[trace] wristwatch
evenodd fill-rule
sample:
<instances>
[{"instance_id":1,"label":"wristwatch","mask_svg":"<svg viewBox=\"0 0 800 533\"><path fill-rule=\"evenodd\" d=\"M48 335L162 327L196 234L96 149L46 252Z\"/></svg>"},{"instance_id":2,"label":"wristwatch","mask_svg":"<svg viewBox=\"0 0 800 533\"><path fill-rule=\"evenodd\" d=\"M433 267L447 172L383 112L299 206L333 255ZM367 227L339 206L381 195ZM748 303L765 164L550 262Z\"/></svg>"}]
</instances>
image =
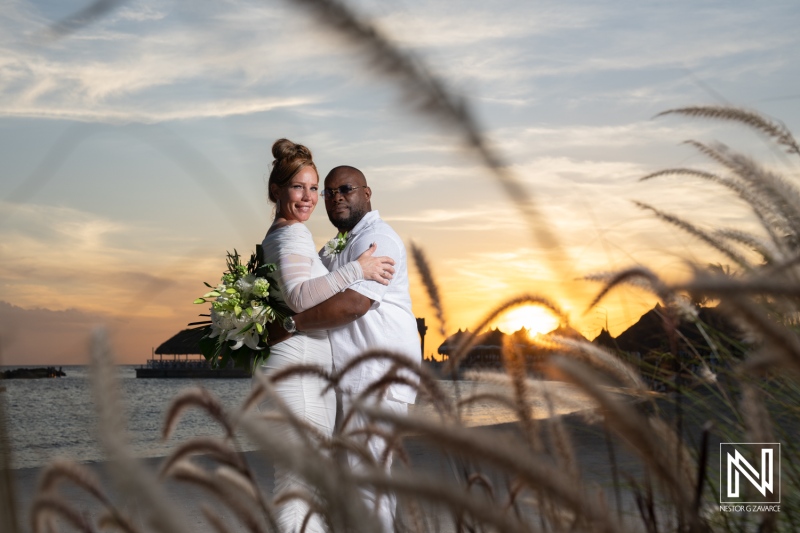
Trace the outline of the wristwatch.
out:
<instances>
[{"instance_id":1,"label":"wristwatch","mask_svg":"<svg viewBox=\"0 0 800 533\"><path fill-rule=\"evenodd\" d=\"M287 316L283 321L283 328L289 333L294 333L297 331L296 324L292 316Z\"/></svg>"}]
</instances>

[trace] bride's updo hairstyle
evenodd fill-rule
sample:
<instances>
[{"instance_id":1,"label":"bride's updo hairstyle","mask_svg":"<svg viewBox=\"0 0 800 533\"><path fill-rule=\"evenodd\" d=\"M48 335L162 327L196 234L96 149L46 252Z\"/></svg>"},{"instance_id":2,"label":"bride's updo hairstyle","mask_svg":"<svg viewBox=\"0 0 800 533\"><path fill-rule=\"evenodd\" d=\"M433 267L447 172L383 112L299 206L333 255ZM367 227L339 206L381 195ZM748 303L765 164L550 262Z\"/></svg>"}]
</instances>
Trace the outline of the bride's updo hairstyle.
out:
<instances>
[{"instance_id":1,"label":"bride's updo hairstyle","mask_svg":"<svg viewBox=\"0 0 800 533\"><path fill-rule=\"evenodd\" d=\"M273 167L270 174L268 182L268 197L270 201L276 202L276 198L272 191L273 184L280 188L286 186L289 182L304 166L311 166L318 175L317 169L313 161L312 154L308 148L302 145L293 142L287 139L279 139L272 145L272 152L275 159L272 163Z\"/></svg>"}]
</instances>

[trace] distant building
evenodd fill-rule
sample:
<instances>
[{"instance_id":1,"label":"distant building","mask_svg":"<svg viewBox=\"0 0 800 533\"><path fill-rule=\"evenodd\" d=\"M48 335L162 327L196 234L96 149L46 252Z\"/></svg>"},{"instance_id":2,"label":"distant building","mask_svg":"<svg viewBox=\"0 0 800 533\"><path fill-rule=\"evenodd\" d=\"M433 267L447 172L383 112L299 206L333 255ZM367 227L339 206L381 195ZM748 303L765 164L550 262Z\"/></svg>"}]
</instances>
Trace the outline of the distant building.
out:
<instances>
[{"instance_id":1,"label":"distant building","mask_svg":"<svg viewBox=\"0 0 800 533\"><path fill-rule=\"evenodd\" d=\"M200 348L200 340L206 332L206 328L195 328L182 330L156 348L151 359L147 360L146 364L136 369L137 378L246 378L251 376L249 369L235 368L230 364L225 368L211 368L210 364L202 355Z\"/></svg>"},{"instance_id":2,"label":"distant building","mask_svg":"<svg viewBox=\"0 0 800 533\"><path fill-rule=\"evenodd\" d=\"M504 370L503 353L504 345L512 346L516 352L524 357L526 368L528 372L539 375L542 371L542 365L547 355L548 350L532 340L528 329L523 328L511 334L507 334L495 328L479 335L459 365L459 369L463 370L474 369ZM454 356L461 345L469 341L474 335L467 330L463 331L459 330L448 338L439 346L438 353L445 359L449 359ZM579 332L567 326L562 326L543 336L555 335L586 340Z\"/></svg>"}]
</instances>

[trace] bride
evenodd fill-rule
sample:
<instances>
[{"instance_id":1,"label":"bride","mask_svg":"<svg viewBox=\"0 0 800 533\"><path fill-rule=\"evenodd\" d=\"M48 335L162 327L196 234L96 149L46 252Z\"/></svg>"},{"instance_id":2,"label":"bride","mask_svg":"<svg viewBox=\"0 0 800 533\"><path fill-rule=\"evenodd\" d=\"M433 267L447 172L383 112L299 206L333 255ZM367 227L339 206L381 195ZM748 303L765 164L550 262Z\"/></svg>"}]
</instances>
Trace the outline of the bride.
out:
<instances>
[{"instance_id":1,"label":"bride","mask_svg":"<svg viewBox=\"0 0 800 533\"><path fill-rule=\"evenodd\" d=\"M318 201L319 177L309 148L280 138L272 147L274 160L268 183L268 197L276 206L275 218L262 243L264 262L277 264L277 279L282 298L293 312L298 313L328 299L358 280L366 279L388 284L392 276L394 261L388 257L372 257L375 244L357 259L330 273L323 265L316 251L311 233L304 224L310 217ZM317 377L305 375L282 380L276 384L277 392L293 413L327 436L332 434L335 416L335 396L332 390L322 393L328 383ZM259 370L268 375L292 365L318 365L330 373L332 364L331 349L326 331L311 331L298 334L271 347L271 354ZM281 531L298 532L308 511L308 505L301 499L293 498L281 507L277 517ZM301 489L313 495L313 489L283 465L276 463L274 493ZM305 528L307 532L324 532L324 521L315 513ZM275 430L283 432L286 439L299 439L290 427L282 425Z\"/></svg>"}]
</instances>

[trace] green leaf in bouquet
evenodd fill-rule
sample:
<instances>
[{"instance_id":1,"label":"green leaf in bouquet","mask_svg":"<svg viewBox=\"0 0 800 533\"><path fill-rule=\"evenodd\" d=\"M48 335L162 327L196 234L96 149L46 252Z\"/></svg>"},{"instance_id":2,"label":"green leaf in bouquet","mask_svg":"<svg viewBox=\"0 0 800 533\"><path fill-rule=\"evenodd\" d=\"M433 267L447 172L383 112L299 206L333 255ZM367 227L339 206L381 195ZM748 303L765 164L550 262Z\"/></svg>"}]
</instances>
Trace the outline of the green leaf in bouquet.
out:
<instances>
[{"instance_id":1,"label":"green leaf in bouquet","mask_svg":"<svg viewBox=\"0 0 800 533\"><path fill-rule=\"evenodd\" d=\"M203 295L203 298L216 297L220 296L220 292L219 292L215 290L213 291L211 291Z\"/></svg>"},{"instance_id":2,"label":"green leaf in bouquet","mask_svg":"<svg viewBox=\"0 0 800 533\"><path fill-rule=\"evenodd\" d=\"M205 286L209 287L210 288L214 288L213 286L206 282L203 282Z\"/></svg>"},{"instance_id":3,"label":"green leaf in bouquet","mask_svg":"<svg viewBox=\"0 0 800 533\"><path fill-rule=\"evenodd\" d=\"M274 272L277 268L276 264L270 263L268 264L264 264L259 266L254 273L259 277L264 277L269 279L268 275Z\"/></svg>"},{"instance_id":4,"label":"green leaf in bouquet","mask_svg":"<svg viewBox=\"0 0 800 533\"><path fill-rule=\"evenodd\" d=\"M211 338L210 335L212 331L211 327L207 326L205 329L205 333L198 342L201 353L207 361L211 362L213 368L216 359L218 359L219 345L216 338Z\"/></svg>"},{"instance_id":5,"label":"green leaf in bouquet","mask_svg":"<svg viewBox=\"0 0 800 533\"><path fill-rule=\"evenodd\" d=\"M240 333L244 333L252 329L255 323L252 322L249 324L240 331Z\"/></svg>"},{"instance_id":6,"label":"green leaf in bouquet","mask_svg":"<svg viewBox=\"0 0 800 533\"><path fill-rule=\"evenodd\" d=\"M255 373L255 369L260 366L269 358L270 354L270 348L268 347L258 353L253 359L253 363L251 369L251 373Z\"/></svg>"},{"instance_id":7,"label":"green leaf in bouquet","mask_svg":"<svg viewBox=\"0 0 800 533\"><path fill-rule=\"evenodd\" d=\"M196 298L193 303L196 304L202 304L206 302L207 301L203 298Z\"/></svg>"},{"instance_id":8,"label":"green leaf in bouquet","mask_svg":"<svg viewBox=\"0 0 800 533\"><path fill-rule=\"evenodd\" d=\"M237 318L241 316L242 310L241 306L237 305L234 307L234 311L235 315Z\"/></svg>"},{"instance_id":9,"label":"green leaf in bouquet","mask_svg":"<svg viewBox=\"0 0 800 533\"><path fill-rule=\"evenodd\" d=\"M237 290L234 288L227 288L225 292L229 294L233 294L237 293Z\"/></svg>"},{"instance_id":10,"label":"green leaf in bouquet","mask_svg":"<svg viewBox=\"0 0 800 533\"><path fill-rule=\"evenodd\" d=\"M264 330L263 326L259 323L255 323L256 330L257 330L259 334L262 334Z\"/></svg>"},{"instance_id":11,"label":"green leaf in bouquet","mask_svg":"<svg viewBox=\"0 0 800 533\"><path fill-rule=\"evenodd\" d=\"M249 307L245 310L248 315L248 316L252 317L253 313L253 309L250 307Z\"/></svg>"}]
</instances>

